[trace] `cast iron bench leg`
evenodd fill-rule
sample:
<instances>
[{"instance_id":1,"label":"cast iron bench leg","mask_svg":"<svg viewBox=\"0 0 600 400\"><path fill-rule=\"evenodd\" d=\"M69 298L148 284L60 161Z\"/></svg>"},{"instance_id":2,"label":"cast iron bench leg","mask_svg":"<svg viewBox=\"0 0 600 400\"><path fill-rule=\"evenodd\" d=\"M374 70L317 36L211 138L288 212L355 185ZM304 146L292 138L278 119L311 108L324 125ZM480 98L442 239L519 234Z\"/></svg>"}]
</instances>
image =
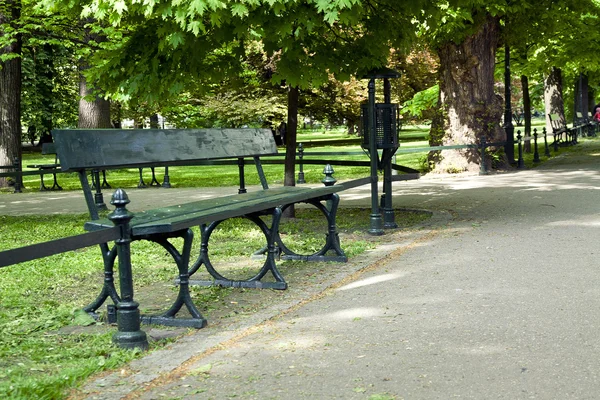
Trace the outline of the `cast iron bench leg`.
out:
<instances>
[{"instance_id":1,"label":"cast iron bench leg","mask_svg":"<svg viewBox=\"0 0 600 400\"><path fill-rule=\"evenodd\" d=\"M50 189L45 185L44 178L43 170L41 168L40 171L40 179L41 183L40 187L40 191L49 191Z\"/></svg>"},{"instance_id":2,"label":"cast iron bench leg","mask_svg":"<svg viewBox=\"0 0 600 400\"><path fill-rule=\"evenodd\" d=\"M328 228L325 245L316 253L309 255L301 255L289 249L283 242L278 231L277 233L277 242L282 254L281 258L285 260L320 261L345 262L349 259L341 248L336 222L337 211L340 199L338 193L333 193L327 200L325 205L321 202L325 199L310 199L304 202L312 205L321 211L327 220ZM328 251L333 251L336 255L327 255ZM284 209L290 206L286 205Z\"/></svg>"},{"instance_id":3,"label":"cast iron bench leg","mask_svg":"<svg viewBox=\"0 0 600 400\"><path fill-rule=\"evenodd\" d=\"M159 182L157 181L155 173L155 167L151 167L152 178L151 179L150 186L157 186L157 187L161 186Z\"/></svg>"},{"instance_id":4,"label":"cast iron bench leg","mask_svg":"<svg viewBox=\"0 0 600 400\"><path fill-rule=\"evenodd\" d=\"M146 188L147 186L144 181L142 176L143 168L139 168L139 181L137 187L140 188Z\"/></svg>"},{"instance_id":5,"label":"cast iron bench leg","mask_svg":"<svg viewBox=\"0 0 600 400\"><path fill-rule=\"evenodd\" d=\"M101 187L103 188L110 189L112 188L110 184L107 182L106 175L106 170L102 170L102 180Z\"/></svg>"},{"instance_id":6,"label":"cast iron bench leg","mask_svg":"<svg viewBox=\"0 0 600 400\"><path fill-rule=\"evenodd\" d=\"M114 282L114 264L117 254L117 248L115 247L109 250L108 244L100 244L104 266L104 282L100 293L94 301L82 309L98 321L99 317L97 311L105 302L109 297L116 305L120 300L120 299L117 293ZM116 314L113 312L108 312L108 323L116 323Z\"/></svg>"},{"instance_id":7,"label":"cast iron bench leg","mask_svg":"<svg viewBox=\"0 0 600 400\"><path fill-rule=\"evenodd\" d=\"M51 190L63 190L63 188L59 185L57 181L57 177L56 173L53 173L53 187L52 185Z\"/></svg>"},{"instance_id":8,"label":"cast iron bench leg","mask_svg":"<svg viewBox=\"0 0 600 400\"><path fill-rule=\"evenodd\" d=\"M169 242L167 237L148 238L147 239L159 244L168 251L176 263L179 271L179 276L178 280L179 286L179 291L176 299L168 311L161 315L155 316L142 316L142 322L148 324L158 324L166 326L188 327L201 328L205 327L207 322L195 306L191 298L189 291L189 276L188 269L193 239L193 233L191 229L186 229L183 233L177 236L184 238L184 244L181 253ZM175 318L176 315L184 305L185 305L192 318Z\"/></svg>"},{"instance_id":9,"label":"cast iron bench leg","mask_svg":"<svg viewBox=\"0 0 600 400\"><path fill-rule=\"evenodd\" d=\"M201 226L201 247L200 254L197 260L190 269L190 275L192 275L203 265L214 280L190 280L190 285L234 287L239 288L267 288L283 290L287 289L287 284L278 269L275 261L279 254L279 250L276 240L282 213L281 208L275 208L272 212L272 223L271 228L268 228L264 221L259 217L265 213L254 213L243 216L253 222L262 230L267 240L267 248L265 261L259 272L252 278L245 280L238 280L228 279L216 271L209 258L208 243L211 235L215 228L224 220L212 222L211 224ZM270 272L275 280L264 282L260 280Z\"/></svg>"}]
</instances>

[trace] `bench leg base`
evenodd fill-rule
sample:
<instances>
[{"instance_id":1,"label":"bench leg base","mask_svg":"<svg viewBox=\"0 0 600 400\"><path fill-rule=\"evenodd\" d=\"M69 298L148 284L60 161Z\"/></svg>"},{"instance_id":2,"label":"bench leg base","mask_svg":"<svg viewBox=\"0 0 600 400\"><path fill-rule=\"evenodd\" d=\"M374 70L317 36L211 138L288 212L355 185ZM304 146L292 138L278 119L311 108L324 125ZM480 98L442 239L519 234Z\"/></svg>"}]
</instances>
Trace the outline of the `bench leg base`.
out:
<instances>
[{"instance_id":1,"label":"bench leg base","mask_svg":"<svg viewBox=\"0 0 600 400\"><path fill-rule=\"evenodd\" d=\"M215 286L237 288L260 289L267 289L286 290L288 286L286 282L273 282L251 281L245 281L222 279L217 279L215 280L190 280L189 284L193 286Z\"/></svg>"},{"instance_id":2,"label":"bench leg base","mask_svg":"<svg viewBox=\"0 0 600 400\"><path fill-rule=\"evenodd\" d=\"M173 327L183 327L200 329L206 327L207 323L206 319L202 318L178 318L162 316L145 316L141 315L141 323L148 325L157 325Z\"/></svg>"}]
</instances>

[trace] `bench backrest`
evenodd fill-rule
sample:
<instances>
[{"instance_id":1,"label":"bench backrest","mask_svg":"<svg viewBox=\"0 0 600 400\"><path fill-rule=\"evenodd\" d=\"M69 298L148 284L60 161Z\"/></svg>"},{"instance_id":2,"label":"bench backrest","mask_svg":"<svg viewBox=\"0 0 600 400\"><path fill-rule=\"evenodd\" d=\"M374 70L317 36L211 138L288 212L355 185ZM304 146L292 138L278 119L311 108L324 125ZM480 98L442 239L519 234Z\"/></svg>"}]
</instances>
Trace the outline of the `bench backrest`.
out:
<instances>
[{"instance_id":1,"label":"bench backrest","mask_svg":"<svg viewBox=\"0 0 600 400\"><path fill-rule=\"evenodd\" d=\"M57 153L61 163L62 170L107 169L125 167L159 166L164 165L192 165L197 161L231 158L252 157L276 154L277 148L272 133L269 129L136 129L132 130L114 129L88 129L52 130Z\"/></svg>"},{"instance_id":2,"label":"bench backrest","mask_svg":"<svg viewBox=\"0 0 600 400\"><path fill-rule=\"evenodd\" d=\"M56 154L56 148L54 143L43 143L42 146L42 154L45 155L52 154Z\"/></svg>"},{"instance_id":3,"label":"bench backrest","mask_svg":"<svg viewBox=\"0 0 600 400\"><path fill-rule=\"evenodd\" d=\"M566 127L566 123L565 122L557 113L551 113L553 114L548 114L550 120L550 124L553 130L558 130Z\"/></svg>"}]
</instances>

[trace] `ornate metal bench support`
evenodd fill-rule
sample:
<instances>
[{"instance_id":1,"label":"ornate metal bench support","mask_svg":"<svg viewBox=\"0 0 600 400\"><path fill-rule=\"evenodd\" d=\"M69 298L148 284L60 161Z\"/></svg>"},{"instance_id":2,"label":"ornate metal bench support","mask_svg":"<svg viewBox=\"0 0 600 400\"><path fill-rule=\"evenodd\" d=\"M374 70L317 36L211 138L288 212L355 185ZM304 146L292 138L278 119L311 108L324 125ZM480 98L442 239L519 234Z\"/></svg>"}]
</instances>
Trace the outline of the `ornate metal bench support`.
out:
<instances>
[{"instance_id":1,"label":"ornate metal bench support","mask_svg":"<svg viewBox=\"0 0 600 400\"><path fill-rule=\"evenodd\" d=\"M86 312L96 319L100 318L96 312L105 302L109 297L116 305L120 300L114 284L114 264L117 254L117 249L115 246L110 250L107 243L99 245L102 253L104 265L104 282L100 293L95 300L83 309ZM110 319L110 314L108 323L114 323L115 321Z\"/></svg>"},{"instance_id":2,"label":"ornate metal bench support","mask_svg":"<svg viewBox=\"0 0 600 400\"><path fill-rule=\"evenodd\" d=\"M253 222L262 230L267 240L267 257L260 271L253 277L247 280L233 280L225 277L216 271L209 258L208 243L211 235L214 230L223 220L210 223L211 224L201 226L201 235L202 233L200 255L198 259L190 269L190 275L194 274L203 264L208 272L215 279L211 281L201 280L190 280L190 285L215 286L246 288L270 288L283 290L287 288L287 284L277 268L275 260L279 253L277 245L277 234L282 212L281 208L275 208L272 212L272 223L271 228L268 228L264 221L260 218L261 213L252 213L243 217ZM261 279L265 277L270 272L276 281L273 282L262 282Z\"/></svg>"},{"instance_id":3,"label":"ornate metal bench support","mask_svg":"<svg viewBox=\"0 0 600 400\"><path fill-rule=\"evenodd\" d=\"M121 238L116 241L116 245L118 257L119 276L121 296L120 300L117 304L117 320L118 330L113 337L113 342L120 347L134 349L132 348L148 349L148 342L146 333L140 329L140 312L138 308L138 303L134 301L134 297L130 246L131 240L131 229L129 224L133 216L125 207L130 202L125 192L119 188L113 195L110 203L117 208L109 215L109 219L117 226L121 226Z\"/></svg>"},{"instance_id":4,"label":"ornate metal bench support","mask_svg":"<svg viewBox=\"0 0 600 400\"><path fill-rule=\"evenodd\" d=\"M172 326L202 328L206 326L207 322L195 306L191 298L189 290L189 276L188 269L193 239L193 232L189 228L180 233L166 237L156 237L147 239L159 244L168 251L176 263L179 271L179 279L178 277L179 291L177 297L172 306L164 314L156 316L142 316L142 322L149 324L158 324L168 326ZM184 243L181 253L166 239L174 236L183 237ZM176 315L185 304L192 318L175 318Z\"/></svg>"},{"instance_id":5,"label":"ornate metal bench support","mask_svg":"<svg viewBox=\"0 0 600 400\"><path fill-rule=\"evenodd\" d=\"M188 268L193 238L193 232L190 229L163 237L154 237L143 238L159 244L168 251L176 263L179 271L179 278L180 286L178 296L170 309L161 315L155 316L141 316L141 322L145 324L155 324L167 326L176 326L202 328L206 325L206 321L193 303L189 292L188 277ZM101 292L93 302L83 309L96 319L100 316L95 312L110 298L116 305L121 301L114 284L114 265L117 255L117 246L109 250L107 243L101 246L104 262L104 283ZM185 241L181 253L166 239L179 236ZM192 318L175 318L175 314L185 305ZM109 324L118 321L111 319L111 314L109 311Z\"/></svg>"},{"instance_id":6,"label":"ornate metal bench support","mask_svg":"<svg viewBox=\"0 0 600 400\"><path fill-rule=\"evenodd\" d=\"M344 262L349 260L341 248L336 222L337 211L340 199L338 194L334 193L327 198L326 204L322 203L323 199L319 198L311 199L304 202L312 205L321 211L327 220L328 226L328 231L325 244L320 250L313 254L309 255L304 255L298 254L288 248L283 242L278 229L276 242L281 250L281 258L285 260L321 261ZM336 255L327 255L329 251L333 251ZM284 209L290 206L287 204Z\"/></svg>"}]
</instances>

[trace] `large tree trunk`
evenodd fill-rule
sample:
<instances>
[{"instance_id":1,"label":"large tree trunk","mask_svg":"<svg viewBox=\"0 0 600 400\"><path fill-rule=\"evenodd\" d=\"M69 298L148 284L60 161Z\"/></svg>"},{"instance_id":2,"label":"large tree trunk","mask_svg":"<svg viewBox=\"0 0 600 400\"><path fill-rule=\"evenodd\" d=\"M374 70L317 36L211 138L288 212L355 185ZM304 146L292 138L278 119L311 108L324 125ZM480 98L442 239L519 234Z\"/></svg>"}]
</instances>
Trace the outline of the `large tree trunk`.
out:
<instances>
[{"instance_id":1,"label":"large tree trunk","mask_svg":"<svg viewBox=\"0 0 600 400\"><path fill-rule=\"evenodd\" d=\"M552 66L550 73L546 78L544 82L544 96L545 110L546 128L548 135L552 135L552 128L549 116L551 114L558 114L561 119L566 121L564 113L564 106L562 90L562 74L560 69Z\"/></svg>"},{"instance_id":2,"label":"large tree trunk","mask_svg":"<svg viewBox=\"0 0 600 400\"><path fill-rule=\"evenodd\" d=\"M529 90L529 84L527 75L521 75L521 84L523 95L524 126L524 137L531 137L531 102ZM529 153L531 150L531 140L524 141L524 151Z\"/></svg>"},{"instance_id":3,"label":"large tree trunk","mask_svg":"<svg viewBox=\"0 0 600 400\"><path fill-rule=\"evenodd\" d=\"M589 109L588 101L588 78L586 74L580 73L575 83L574 88L574 103L573 120L573 124L576 125L582 121L578 121L577 112L581 113L581 117L587 119L588 115L587 113Z\"/></svg>"},{"instance_id":4,"label":"large tree trunk","mask_svg":"<svg viewBox=\"0 0 600 400\"><path fill-rule=\"evenodd\" d=\"M158 114L154 113L149 118L149 124L151 129L158 129L159 127L159 119Z\"/></svg>"},{"instance_id":5,"label":"large tree trunk","mask_svg":"<svg viewBox=\"0 0 600 400\"><path fill-rule=\"evenodd\" d=\"M288 93L288 108L286 133L285 140L286 151L284 177L284 186L295 186L295 162L297 139L297 126L299 95L299 87L290 87ZM294 206L291 206L286 209L285 216L291 218L295 216Z\"/></svg>"},{"instance_id":6,"label":"large tree trunk","mask_svg":"<svg viewBox=\"0 0 600 400\"><path fill-rule=\"evenodd\" d=\"M481 136L485 136L488 142L501 142L505 140L505 133L500 124L503 108L502 99L494 93L494 78L495 56L499 40L499 20L488 15L478 31L459 44L448 42L442 45L438 50L440 61L439 79L440 83L440 114L434 117L430 137L430 145L462 145L479 143ZM435 152L429 156L435 171L445 172L479 171L481 159L479 149L460 149Z\"/></svg>"},{"instance_id":7,"label":"large tree trunk","mask_svg":"<svg viewBox=\"0 0 600 400\"><path fill-rule=\"evenodd\" d=\"M82 59L80 66L80 90L79 113L78 128L112 128L110 113L110 102L101 96L101 92L89 84L84 75L84 71L90 66ZM92 32L85 27L84 41L91 43L100 43L106 41L105 37Z\"/></svg>"},{"instance_id":8,"label":"large tree trunk","mask_svg":"<svg viewBox=\"0 0 600 400\"><path fill-rule=\"evenodd\" d=\"M94 93L93 89L88 87L85 77L81 74L80 81L80 94L81 98L79 102L79 113L78 128L112 128L110 116L110 102ZM94 100L90 101L86 100L84 97L94 95Z\"/></svg>"},{"instance_id":9,"label":"large tree trunk","mask_svg":"<svg viewBox=\"0 0 600 400\"><path fill-rule=\"evenodd\" d=\"M36 75L44 78L37 81L36 89L42 98L41 106L42 110L41 123L41 127L39 144L52 142L51 132L53 128L53 120L54 100L53 87L54 67L53 50L52 45L46 43L40 51L39 57L35 63L35 71Z\"/></svg>"},{"instance_id":10,"label":"large tree trunk","mask_svg":"<svg viewBox=\"0 0 600 400\"><path fill-rule=\"evenodd\" d=\"M21 129L20 116L21 80L21 39L18 35L11 44L5 47L0 49L0 54L15 54L19 56L11 59L0 64L0 165L12 165L15 158L21 158ZM5 35L4 28L14 24L16 20L20 17L20 0L6 0L5 4L0 11L0 34ZM6 178L0 178L0 187L4 187L8 184Z\"/></svg>"},{"instance_id":11,"label":"large tree trunk","mask_svg":"<svg viewBox=\"0 0 600 400\"><path fill-rule=\"evenodd\" d=\"M581 75L582 85L582 95L581 93L582 99L582 106L581 110L582 116L585 119L589 118L587 113L589 109L589 83L588 76L584 74Z\"/></svg>"}]
</instances>

